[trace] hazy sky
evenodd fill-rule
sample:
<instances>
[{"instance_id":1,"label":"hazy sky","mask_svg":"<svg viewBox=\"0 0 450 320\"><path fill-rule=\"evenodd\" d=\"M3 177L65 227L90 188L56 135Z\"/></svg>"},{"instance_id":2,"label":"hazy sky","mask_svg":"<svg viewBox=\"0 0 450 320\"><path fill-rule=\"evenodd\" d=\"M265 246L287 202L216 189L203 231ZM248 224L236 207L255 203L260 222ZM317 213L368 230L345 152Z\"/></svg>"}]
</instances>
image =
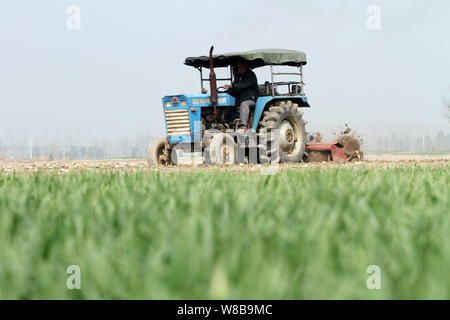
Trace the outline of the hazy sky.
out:
<instances>
[{"instance_id":1,"label":"hazy sky","mask_svg":"<svg viewBox=\"0 0 450 320\"><path fill-rule=\"evenodd\" d=\"M370 137L389 136L393 133L415 136L425 133L435 134L439 130L449 131L449 123L441 114L441 100L444 95L450 97L450 1L403 0L387 1L336 0L322 1L180 1L44 0L38 1L7 0L0 2L0 137L20 136L29 137L61 137L100 138L149 134L162 137L164 130L161 97L173 93L199 93L199 72L183 64L185 56L206 55L212 43L218 52L238 51L260 48L285 48L301 50L307 53L308 63L304 70L307 94L312 108L305 112L309 130L331 131L346 122L359 132ZM69 31L66 24L69 4L81 7L81 29ZM381 10L381 30L369 30L366 23L370 15L365 12L370 5L378 5ZM266 71L257 72L261 83L269 79Z\"/></svg>"}]
</instances>

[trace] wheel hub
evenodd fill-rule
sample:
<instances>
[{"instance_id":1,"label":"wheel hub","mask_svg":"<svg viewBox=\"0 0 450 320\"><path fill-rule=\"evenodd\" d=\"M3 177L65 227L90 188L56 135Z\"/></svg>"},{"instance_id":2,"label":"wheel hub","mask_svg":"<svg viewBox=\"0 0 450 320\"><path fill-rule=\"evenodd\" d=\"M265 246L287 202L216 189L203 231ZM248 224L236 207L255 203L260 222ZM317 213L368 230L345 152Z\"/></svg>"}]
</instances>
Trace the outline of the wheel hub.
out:
<instances>
[{"instance_id":1,"label":"wheel hub","mask_svg":"<svg viewBox=\"0 0 450 320\"><path fill-rule=\"evenodd\" d=\"M223 147L222 145L222 151L223 161L226 162L229 156L230 152L225 144Z\"/></svg>"},{"instance_id":2,"label":"wheel hub","mask_svg":"<svg viewBox=\"0 0 450 320\"><path fill-rule=\"evenodd\" d=\"M284 152L288 152L292 150L294 146L295 142L295 133L294 129L288 120L283 120L280 126L280 134L279 145L280 149L284 151Z\"/></svg>"}]
</instances>

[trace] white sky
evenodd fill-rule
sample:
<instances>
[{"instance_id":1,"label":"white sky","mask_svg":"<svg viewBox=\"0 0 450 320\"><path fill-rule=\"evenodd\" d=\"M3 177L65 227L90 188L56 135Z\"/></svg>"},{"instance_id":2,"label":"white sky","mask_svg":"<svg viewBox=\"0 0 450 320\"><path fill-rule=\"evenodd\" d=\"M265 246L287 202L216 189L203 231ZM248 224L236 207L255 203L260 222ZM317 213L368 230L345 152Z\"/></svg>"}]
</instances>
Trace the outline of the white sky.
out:
<instances>
[{"instance_id":1,"label":"white sky","mask_svg":"<svg viewBox=\"0 0 450 320\"><path fill-rule=\"evenodd\" d=\"M213 43L217 53L262 48L284 48L301 50L307 53L308 64L304 69L307 95L312 108L305 112L309 131L331 132L346 123L362 134L372 139L392 135L415 137L424 133L436 134L440 130L449 131L449 123L441 114L441 100L444 95L450 97L450 1L385 1L344 0L314 1L159 1L53 0L31 1L14 0L0 2L0 138L15 136L46 138L58 137L99 138L144 134L163 135L162 96L173 93L199 93L199 76L197 71L182 64L186 56L205 55ZM69 31L66 26L67 8L71 3L81 7L81 31ZM369 30L366 25L368 6L373 4L381 7L381 30ZM267 80L258 72L260 82Z\"/></svg>"}]
</instances>

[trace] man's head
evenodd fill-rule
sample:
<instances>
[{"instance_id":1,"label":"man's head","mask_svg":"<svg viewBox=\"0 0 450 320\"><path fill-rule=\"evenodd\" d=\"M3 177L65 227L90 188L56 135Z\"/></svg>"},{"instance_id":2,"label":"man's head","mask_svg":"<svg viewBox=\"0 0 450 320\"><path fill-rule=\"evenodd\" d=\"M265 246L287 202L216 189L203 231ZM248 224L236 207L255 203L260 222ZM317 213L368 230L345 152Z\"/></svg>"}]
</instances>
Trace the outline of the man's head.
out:
<instances>
[{"instance_id":1,"label":"man's head","mask_svg":"<svg viewBox=\"0 0 450 320\"><path fill-rule=\"evenodd\" d=\"M249 68L248 64L244 61L239 61L237 64L239 74L242 75L244 75L249 69Z\"/></svg>"}]
</instances>

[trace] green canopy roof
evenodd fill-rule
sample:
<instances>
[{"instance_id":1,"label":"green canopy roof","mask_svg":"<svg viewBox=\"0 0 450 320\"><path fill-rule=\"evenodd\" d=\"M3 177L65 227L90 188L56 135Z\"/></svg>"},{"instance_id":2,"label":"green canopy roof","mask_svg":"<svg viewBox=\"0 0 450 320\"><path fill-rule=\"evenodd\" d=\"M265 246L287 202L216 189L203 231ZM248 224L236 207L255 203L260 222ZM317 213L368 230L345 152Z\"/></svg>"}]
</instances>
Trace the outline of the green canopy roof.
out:
<instances>
[{"instance_id":1,"label":"green canopy roof","mask_svg":"<svg viewBox=\"0 0 450 320\"><path fill-rule=\"evenodd\" d=\"M307 62L305 53L300 51L283 49L261 49L257 50L254 50L242 52L236 52L214 55L213 58L214 67L226 67L235 63L240 60L244 60L248 62L251 68L255 68L268 65L279 65L296 66L305 65ZM209 68L209 56L200 56L198 57L190 57L186 58L184 63L189 66Z\"/></svg>"}]
</instances>

